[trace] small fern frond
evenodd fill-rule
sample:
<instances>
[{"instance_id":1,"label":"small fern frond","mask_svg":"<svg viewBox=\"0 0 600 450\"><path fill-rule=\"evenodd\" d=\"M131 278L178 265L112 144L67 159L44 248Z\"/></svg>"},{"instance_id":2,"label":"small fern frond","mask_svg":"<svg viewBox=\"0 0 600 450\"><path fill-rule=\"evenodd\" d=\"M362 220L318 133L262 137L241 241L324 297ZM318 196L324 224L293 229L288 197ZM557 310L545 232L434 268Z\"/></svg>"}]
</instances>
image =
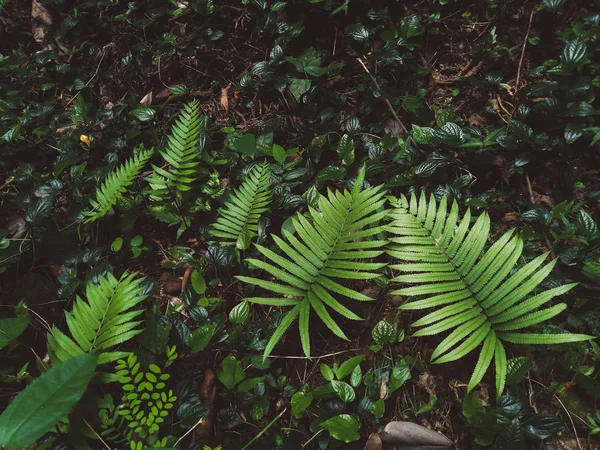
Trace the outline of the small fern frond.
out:
<instances>
[{"instance_id":1,"label":"small fern frond","mask_svg":"<svg viewBox=\"0 0 600 450\"><path fill-rule=\"evenodd\" d=\"M171 134L168 138L166 146L160 153L162 157L169 167L164 169L153 164L154 174L146 179L151 184L153 197L168 198L174 195L178 195L191 189L191 183L197 178L203 140L207 117L200 115L200 104L196 99L184 105L173 125Z\"/></svg>"},{"instance_id":2,"label":"small fern frond","mask_svg":"<svg viewBox=\"0 0 600 450\"><path fill-rule=\"evenodd\" d=\"M101 364L113 361L123 356L123 352L109 352L105 351L130 339L142 331L135 328L143 321L135 320L144 310L130 310L147 298L142 294L141 279L134 279L135 274L123 276L119 281L110 273L107 278L99 277L98 284L88 283L86 287L87 302L78 296L75 301L71 312L65 312L66 319L71 338L54 326L48 337L48 351L53 361L57 363L87 352L100 352L98 363Z\"/></svg>"},{"instance_id":3,"label":"small fern frond","mask_svg":"<svg viewBox=\"0 0 600 450\"><path fill-rule=\"evenodd\" d=\"M290 326L298 319L301 341L304 353L310 358L310 314L312 310L334 334L343 339L348 338L330 314L329 309L350 320L362 320L359 316L342 304L333 294L361 301L370 301L370 297L345 286L334 279L363 280L376 278L380 276L376 271L385 266L385 263L370 263L363 260L376 257L383 253L382 249L386 242L375 237L386 228L378 223L387 215L383 208L386 200L380 186L363 189L364 167L360 172L351 192L329 191L327 197L321 196L318 202L318 210L309 207L308 217L299 214L291 220L296 234L284 231L285 240L273 235L279 253L259 245L255 247L265 256L266 260L248 259L249 265L263 270L273 277L274 282L252 277L238 276L241 281L252 284L284 296L279 298L253 297L246 300L254 303L277 306L294 306L286 314L265 348L264 357L268 356Z\"/></svg>"},{"instance_id":4,"label":"small fern frond","mask_svg":"<svg viewBox=\"0 0 600 450\"><path fill-rule=\"evenodd\" d=\"M96 188L96 198L89 201L94 209L84 214L86 217L85 222L90 223L95 221L107 214L114 206L127 190L142 170L144 166L153 153L153 149L144 149L142 148L123 164L110 173L100 187Z\"/></svg>"},{"instance_id":5,"label":"small fern frond","mask_svg":"<svg viewBox=\"0 0 600 450\"><path fill-rule=\"evenodd\" d=\"M258 233L258 221L262 213L268 211L271 200L271 190L269 182L270 175L269 164L265 162L254 167L247 176L241 186L232 193L228 201L219 210L219 216L209 232L213 236L222 238L226 240L225 244L235 244L238 249L245 250L250 246L251 239Z\"/></svg>"},{"instance_id":6,"label":"small fern frond","mask_svg":"<svg viewBox=\"0 0 600 450\"><path fill-rule=\"evenodd\" d=\"M396 236L390 239L392 244L388 253L403 262L389 267L401 272L391 281L414 286L403 287L393 293L417 298L399 308L413 310L436 307L435 311L414 322L411 326L420 327L415 336L433 335L452 330L433 352L432 363L443 363L460 359L482 344L482 349L468 387L469 392L480 382L495 356L497 396L503 392L506 376L506 355L502 341L525 344L556 344L590 340L591 336L576 334L554 334L516 333L512 332L539 324L557 315L567 307L562 303L543 308L552 299L569 291L576 284L568 284L529 296L551 272L556 261L544 264L547 255L542 255L510 275L522 253L523 240L511 230L498 239L488 250L484 251L490 228L490 217L484 212L472 226L470 209L459 221L458 205L454 201L448 214L446 198L438 205L433 195L428 200L422 192L419 198L413 193L409 199L402 196L391 215L392 222L388 230Z\"/></svg>"}]
</instances>

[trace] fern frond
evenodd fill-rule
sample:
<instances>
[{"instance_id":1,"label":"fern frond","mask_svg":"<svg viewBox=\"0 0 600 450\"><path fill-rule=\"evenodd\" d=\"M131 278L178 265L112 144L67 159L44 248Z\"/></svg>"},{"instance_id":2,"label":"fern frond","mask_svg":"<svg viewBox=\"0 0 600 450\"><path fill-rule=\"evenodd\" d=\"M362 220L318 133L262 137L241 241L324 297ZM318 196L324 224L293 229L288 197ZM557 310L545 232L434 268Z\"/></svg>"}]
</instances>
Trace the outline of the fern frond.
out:
<instances>
[{"instance_id":1,"label":"fern frond","mask_svg":"<svg viewBox=\"0 0 600 450\"><path fill-rule=\"evenodd\" d=\"M169 198L187 191L191 190L191 183L197 178L203 140L207 117L200 115L200 104L196 99L184 105L173 125L171 134L168 138L166 147L159 152L169 167L164 168L153 165L154 174L146 179L151 185L152 190L151 195L158 198Z\"/></svg>"},{"instance_id":2,"label":"fern frond","mask_svg":"<svg viewBox=\"0 0 600 450\"><path fill-rule=\"evenodd\" d=\"M110 273L107 278L100 277L98 284L89 283L86 287L87 302L78 296L75 301L71 312L65 312L66 319L71 338L54 326L48 337L48 351L53 361L57 363L78 355L88 352L100 352L99 364L110 362L123 356L123 352L108 352L108 350L130 339L142 331L136 328L143 321L135 320L144 310L130 310L147 298L139 293L144 289L140 286L142 279L134 279L135 274L127 275L118 280Z\"/></svg>"},{"instance_id":3,"label":"fern frond","mask_svg":"<svg viewBox=\"0 0 600 450\"><path fill-rule=\"evenodd\" d=\"M280 249L277 253L259 245L255 247L265 256L265 260L249 259L249 264L268 273L276 281L268 281L253 277L237 276L241 281L252 284L284 296L283 298L269 298L257 297L245 299L254 303L279 306L294 306L286 314L265 348L264 357L268 356L291 324L298 318L301 341L305 355L310 356L310 341L309 337L310 315L312 310L334 334L343 339L348 339L329 312L333 311L351 320L362 319L341 303L335 294L361 301L369 301L371 298L339 283L336 279L363 280L381 276L376 271L386 264L363 262L384 253L382 249L386 242L375 237L386 228L378 223L387 215L383 208L386 201L381 186L362 189L365 174L362 168L351 192L329 191L327 197L321 196L318 202L318 210L309 207L308 217L299 214L291 220L296 234L284 231L285 240L273 235L276 246Z\"/></svg>"},{"instance_id":4,"label":"fern frond","mask_svg":"<svg viewBox=\"0 0 600 450\"><path fill-rule=\"evenodd\" d=\"M110 173L100 187L96 188L96 198L89 200L94 210L85 213L86 218L85 222L90 223L95 221L102 217L110 211L131 185L142 170L144 166L153 153L153 149L141 149L123 164Z\"/></svg>"},{"instance_id":5,"label":"fern frond","mask_svg":"<svg viewBox=\"0 0 600 450\"><path fill-rule=\"evenodd\" d=\"M258 221L262 213L268 211L271 200L271 189L269 183L270 173L269 164L265 162L254 167L247 176L241 186L232 193L228 201L219 210L219 216L211 228L210 235L226 239L225 244L235 244L238 249L245 250L250 246L251 239L258 233Z\"/></svg>"},{"instance_id":6,"label":"fern frond","mask_svg":"<svg viewBox=\"0 0 600 450\"><path fill-rule=\"evenodd\" d=\"M555 317L567 307L563 302L543 309L550 300L569 291L576 284L568 284L529 296L551 272L556 261L544 263L547 255L542 255L510 275L523 251L523 240L511 230L507 232L485 252L484 247L490 231L490 217L484 212L471 226L471 214L469 209L459 222L458 204L454 201L448 214L446 198L438 205L433 195L428 200L422 192L419 198L413 193L409 200L403 195L390 215L392 220L387 230L394 234L388 254L403 263L389 266L401 273L391 281L411 285L397 290L393 294L418 297L399 308L409 310L422 309L435 307L440 308L414 322L412 326L421 327L414 336L436 334L449 330L453 331L437 346L432 355L432 363L443 363L460 359L482 344L482 349L468 387L469 392L480 382L495 356L497 396L503 392L506 376L506 355L502 341L525 344L554 344L590 340L591 336L576 334L541 334L508 332L521 330Z\"/></svg>"}]
</instances>

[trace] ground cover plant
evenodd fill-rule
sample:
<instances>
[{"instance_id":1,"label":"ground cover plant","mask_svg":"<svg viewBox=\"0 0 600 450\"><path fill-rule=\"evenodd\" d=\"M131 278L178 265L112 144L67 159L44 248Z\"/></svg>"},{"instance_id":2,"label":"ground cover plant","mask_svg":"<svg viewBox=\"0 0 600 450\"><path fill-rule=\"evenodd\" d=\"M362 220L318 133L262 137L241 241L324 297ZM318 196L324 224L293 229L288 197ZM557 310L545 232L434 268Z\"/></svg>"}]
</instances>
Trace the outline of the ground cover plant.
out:
<instances>
[{"instance_id":1,"label":"ground cover plant","mask_svg":"<svg viewBox=\"0 0 600 450\"><path fill-rule=\"evenodd\" d=\"M600 103L600 3L571 0L499 1L215 0L130 1L0 0L0 448L258 449L388 448L383 429L393 421L412 422L446 435L458 449L596 448L599 428L600 238Z\"/></svg>"}]
</instances>

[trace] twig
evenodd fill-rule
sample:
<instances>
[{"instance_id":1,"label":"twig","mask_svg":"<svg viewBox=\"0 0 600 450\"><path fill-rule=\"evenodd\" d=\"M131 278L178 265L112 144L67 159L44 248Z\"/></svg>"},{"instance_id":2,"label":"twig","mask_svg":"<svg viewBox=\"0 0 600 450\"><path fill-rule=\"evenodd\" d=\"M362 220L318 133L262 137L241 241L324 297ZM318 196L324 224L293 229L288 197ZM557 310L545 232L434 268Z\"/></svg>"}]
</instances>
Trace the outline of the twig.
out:
<instances>
[{"instance_id":1,"label":"twig","mask_svg":"<svg viewBox=\"0 0 600 450\"><path fill-rule=\"evenodd\" d=\"M108 450L112 450L111 448L94 429L87 421L85 418L82 418L83 422L87 425L92 432L102 443Z\"/></svg>"},{"instance_id":2,"label":"twig","mask_svg":"<svg viewBox=\"0 0 600 450\"><path fill-rule=\"evenodd\" d=\"M579 450L583 450L581 445L579 439L574 422L568 410L558 396L554 395L556 399L560 404L567 414L572 425L576 440Z\"/></svg>"},{"instance_id":3,"label":"twig","mask_svg":"<svg viewBox=\"0 0 600 450\"><path fill-rule=\"evenodd\" d=\"M362 60L361 58L357 58L358 62L362 65L363 68L377 88L380 92L382 97L386 103L395 120L397 121L403 131L408 135L410 140L414 147L420 151L423 151L419 147L415 140L411 137L407 128L403 123L395 111L392 105L388 99L383 95L383 92L379 84L375 78L371 73L368 68Z\"/></svg>"},{"instance_id":4,"label":"twig","mask_svg":"<svg viewBox=\"0 0 600 450\"><path fill-rule=\"evenodd\" d=\"M322 359L350 352L359 351L361 350L359 349L350 349L346 350L340 351L337 352L323 355L314 357L298 356L293 356L271 355L266 356L269 358L294 359L302 359L306 360L313 359Z\"/></svg>"},{"instance_id":5,"label":"twig","mask_svg":"<svg viewBox=\"0 0 600 450\"><path fill-rule=\"evenodd\" d=\"M243 446L241 450L244 450L257 440L280 418L287 410L287 408L284 408L278 416L277 416L268 424L252 439L245 445Z\"/></svg>"},{"instance_id":6,"label":"twig","mask_svg":"<svg viewBox=\"0 0 600 450\"><path fill-rule=\"evenodd\" d=\"M530 32L532 24L532 19L537 7L534 7L530 13L528 26L524 40L522 46L521 54L519 63L517 73L515 84L515 92L518 91L521 73L522 66L524 59L526 47Z\"/></svg>"},{"instance_id":7,"label":"twig","mask_svg":"<svg viewBox=\"0 0 600 450\"><path fill-rule=\"evenodd\" d=\"M529 194L530 198L530 202L533 204L535 204L535 200L532 188L532 185L529 177L528 174L525 174L526 181Z\"/></svg>"},{"instance_id":8,"label":"twig","mask_svg":"<svg viewBox=\"0 0 600 450\"><path fill-rule=\"evenodd\" d=\"M175 442L174 447L175 447L188 435L206 418L204 416L200 418L193 427L192 427Z\"/></svg>"},{"instance_id":9,"label":"twig","mask_svg":"<svg viewBox=\"0 0 600 450\"><path fill-rule=\"evenodd\" d=\"M106 51L108 47L112 47L115 43L112 43L108 44L103 47L103 51L99 62L93 75L84 86L84 88L88 86L94 79L96 77L98 73L103 60L106 54ZM71 104L78 96L83 90L82 88L81 90L66 103L63 108L65 108Z\"/></svg>"}]
</instances>

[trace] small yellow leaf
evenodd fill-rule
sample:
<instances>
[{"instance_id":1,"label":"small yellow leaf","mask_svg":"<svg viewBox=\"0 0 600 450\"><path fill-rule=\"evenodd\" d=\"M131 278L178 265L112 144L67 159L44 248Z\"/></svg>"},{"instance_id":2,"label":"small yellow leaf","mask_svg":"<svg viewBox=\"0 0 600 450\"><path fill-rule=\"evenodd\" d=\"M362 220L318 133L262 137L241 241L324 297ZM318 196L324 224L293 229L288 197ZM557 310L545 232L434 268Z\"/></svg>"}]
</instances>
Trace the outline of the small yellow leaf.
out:
<instances>
[{"instance_id":1,"label":"small yellow leaf","mask_svg":"<svg viewBox=\"0 0 600 450\"><path fill-rule=\"evenodd\" d=\"M91 142L88 136L83 134L81 135L80 136L80 141L86 144L88 147L89 149L91 146Z\"/></svg>"}]
</instances>

